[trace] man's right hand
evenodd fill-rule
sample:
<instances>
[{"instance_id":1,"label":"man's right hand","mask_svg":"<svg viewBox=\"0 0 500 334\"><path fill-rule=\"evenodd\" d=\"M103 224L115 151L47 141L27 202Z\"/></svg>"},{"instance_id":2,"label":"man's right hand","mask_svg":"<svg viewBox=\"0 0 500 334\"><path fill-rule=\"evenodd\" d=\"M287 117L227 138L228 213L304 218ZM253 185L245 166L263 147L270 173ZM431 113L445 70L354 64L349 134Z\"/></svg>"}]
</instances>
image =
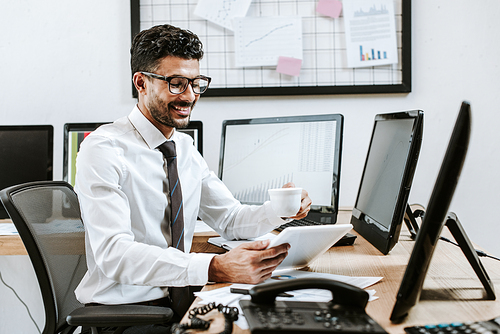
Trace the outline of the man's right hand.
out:
<instances>
[{"instance_id":1,"label":"man's right hand","mask_svg":"<svg viewBox=\"0 0 500 334\"><path fill-rule=\"evenodd\" d=\"M272 273L288 254L289 244L283 244L267 249L270 240L256 241L243 244L226 253L215 256L209 266L209 281L214 282L225 282L238 283L255 284L260 283L271 277Z\"/></svg>"}]
</instances>

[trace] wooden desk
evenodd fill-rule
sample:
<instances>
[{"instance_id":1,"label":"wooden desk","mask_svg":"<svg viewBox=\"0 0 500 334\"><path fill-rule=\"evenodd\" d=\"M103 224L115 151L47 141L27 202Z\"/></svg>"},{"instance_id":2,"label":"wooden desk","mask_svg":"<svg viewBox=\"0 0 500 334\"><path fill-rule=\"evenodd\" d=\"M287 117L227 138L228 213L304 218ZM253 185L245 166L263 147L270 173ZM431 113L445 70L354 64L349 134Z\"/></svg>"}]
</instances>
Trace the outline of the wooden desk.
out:
<instances>
[{"instance_id":1,"label":"wooden desk","mask_svg":"<svg viewBox=\"0 0 500 334\"><path fill-rule=\"evenodd\" d=\"M17 235L8 236L2 235L0 238L0 255L28 255L25 248L20 237ZM11 219L0 219L0 223L12 223Z\"/></svg>"},{"instance_id":2,"label":"wooden desk","mask_svg":"<svg viewBox=\"0 0 500 334\"><path fill-rule=\"evenodd\" d=\"M404 333L403 327L420 324L473 320L486 320L500 315L500 263L494 259L480 258L494 284L498 295L497 301L482 300L483 288L466 259L458 247L445 242L439 242L429 269L420 301L412 310L404 323L396 325L390 323L389 317L395 302L396 295L414 244L403 226L399 242L386 257L359 235L353 246L334 247L312 264L310 271L352 276L382 276L383 280L368 289L376 289L378 299L368 303L367 312L390 333ZM0 255L27 255L24 247L18 236L0 236ZM207 244L206 240L215 234L211 232L197 233L193 241L193 251L202 252L224 252L220 248ZM218 316L208 332L217 333L223 330L223 318ZM339 223L348 223L350 219L350 210L344 210L339 213ZM204 287L207 289L214 289L228 284L216 284ZM250 333L235 326L234 333ZM196 300L192 307L197 305Z\"/></svg>"},{"instance_id":3,"label":"wooden desk","mask_svg":"<svg viewBox=\"0 0 500 334\"><path fill-rule=\"evenodd\" d=\"M376 290L377 300L369 302L366 311L373 318L391 334L403 333L406 326L457 321L485 320L500 316L500 262L486 258L480 258L494 284L498 296L496 301L481 300L484 291L480 282L460 249L452 244L440 241L436 249L425 281L421 299L411 311L407 319L401 324L392 324L389 319L395 300L396 295L414 244L403 226L399 242L389 254L384 256L363 238L359 236L353 246L333 247L313 264L308 270L319 272L351 276L379 276L384 277L382 281L368 288ZM211 327L209 333L217 333L223 330L223 321L221 316L215 315L216 320ZM343 211L339 217L339 222L347 224L350 220L350 211ZM211 290L228 284L218 284L204 287ZM233 333L250 333L235 326ZM197 306L197 299L192 307ZM443 233L448 233L446 227Z\"/></svg>"},{"instance_id":4,"label":"wooden desk","mask_svg":"<svg viewBox=\"0 0 500 334\"><path fill-rule=\"evenodd\" d=\"M27 252L19 235L8 236L2 235L0 238L0 255L28 255ZM192 248L192 252L203 253L222 253L226 251L218 247L208 244L207 240L211 237L218 236L218 234L214 232L196 232L193 241ZM0 220L0 223L11 223L11 220L6 219L4 220ZM82 247L84 247L82 242Z\"/></svg>"}]
</instances>

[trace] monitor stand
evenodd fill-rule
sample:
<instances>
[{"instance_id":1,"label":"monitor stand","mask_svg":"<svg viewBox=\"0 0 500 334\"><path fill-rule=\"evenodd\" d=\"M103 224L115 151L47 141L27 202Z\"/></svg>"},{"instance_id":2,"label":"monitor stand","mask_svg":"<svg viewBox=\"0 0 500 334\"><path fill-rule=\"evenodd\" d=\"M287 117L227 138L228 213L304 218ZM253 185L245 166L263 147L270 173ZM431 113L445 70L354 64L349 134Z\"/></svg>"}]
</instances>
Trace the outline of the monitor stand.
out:
<instances>
[{"instance_id":1,"label":"monitor stand","mask_svg":"<svg viewBox=\"0 0 500 334\"><path fill-rule=\"evenodd\" d=\"M484 287L486 294L485 300L495 300L496 298L493 284L479 258L477 253L461 224L456 214L451 211L447 216L445 224L455 240L457 246L459 246L470 264ZM411 239L415 239L419 229L416 218L423 217L425 213L425 211L418 209L414 211L407 204L404 220L411 235ZM450 240L441 236L440 239L455 244Z\"/></svg>"},{"instance_id":2,"label":"monitor stand","mask_svg":"<svg viewBox=\"0 0 500 334\"><path fill-rule=\"evenodd\" d=\"M486 300L494 300L496 299L494 287L487 273L478 256L478 255L455 213L450 212L445 223L452 235L466 257L484 287L486 291Z\"/></svg>"},{"instance_id":3,"label":"monitor stand","mask_svg":"<svg viewBox=\"0 0 500 334\"><path fill-rule=\"evenodd\" d=\"M410 234L412 240L415 240L419 229L419 227L416 221L416 218L423 217L424 213L424 211L420 209L413 211L412 210L409 204L408 205L407 203L404 217L404 221L407 227Z\"/></svg>"}]
</instances>

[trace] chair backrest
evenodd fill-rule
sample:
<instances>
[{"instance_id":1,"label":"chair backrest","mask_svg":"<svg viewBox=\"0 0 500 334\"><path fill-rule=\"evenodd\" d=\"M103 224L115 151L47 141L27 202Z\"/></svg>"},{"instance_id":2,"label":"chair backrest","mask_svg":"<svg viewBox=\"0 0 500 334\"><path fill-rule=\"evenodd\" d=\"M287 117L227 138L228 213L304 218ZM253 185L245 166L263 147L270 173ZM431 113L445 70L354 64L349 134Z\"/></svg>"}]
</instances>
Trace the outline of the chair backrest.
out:
<instances>
[{"instance_id":1,"label":"chair backrest","mask_svg":"<svg viewBox=\"0 0 500 334\"><path fill-rule=\"evenodd\" d=\"M39 181L14 186L0 190L0 198L17 229L31 260L41 291L45 312L45 325L43 333L57 333L66 326L66 316L75 309L83 305L76 300L74 291L86 271L84 227L81 218L77 196L70 184L62 181Z\"/></svg>"}]
</instances>

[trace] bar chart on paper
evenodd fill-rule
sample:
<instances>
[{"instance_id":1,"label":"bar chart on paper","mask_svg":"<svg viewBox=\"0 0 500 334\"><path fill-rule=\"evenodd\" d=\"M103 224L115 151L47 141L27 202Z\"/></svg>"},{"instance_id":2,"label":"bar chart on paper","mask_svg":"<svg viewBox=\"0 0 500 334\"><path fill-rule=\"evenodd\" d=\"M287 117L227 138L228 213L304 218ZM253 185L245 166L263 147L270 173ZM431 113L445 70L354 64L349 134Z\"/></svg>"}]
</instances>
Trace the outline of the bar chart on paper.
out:
<instances>
[{"instance_id":1,"label":"bar chart on paper","mask_svg":"<svg viewBox=\"0 0 500 334\"><path fill-rule=\"evenodd\" d=\"M379 50L375 51L372 47L369 51L364 51L362 45L360 45L360 61L364 61L382 59L387 59L387 51L381 51Z\"/></svg>"},{"instance_id":2,"label":"bar chart on paper","mask_svg":"<svg viewBox=\"0 0 500 334\"><path fill-rule=\"evenodd\" d=\"M397 38L394 16L394 4L392 0L359 0L346 2L343 7L344 13L346 33L347 57L347 63L349 67L383 66L398 63Z\"/></svg>"}]
</instances>

